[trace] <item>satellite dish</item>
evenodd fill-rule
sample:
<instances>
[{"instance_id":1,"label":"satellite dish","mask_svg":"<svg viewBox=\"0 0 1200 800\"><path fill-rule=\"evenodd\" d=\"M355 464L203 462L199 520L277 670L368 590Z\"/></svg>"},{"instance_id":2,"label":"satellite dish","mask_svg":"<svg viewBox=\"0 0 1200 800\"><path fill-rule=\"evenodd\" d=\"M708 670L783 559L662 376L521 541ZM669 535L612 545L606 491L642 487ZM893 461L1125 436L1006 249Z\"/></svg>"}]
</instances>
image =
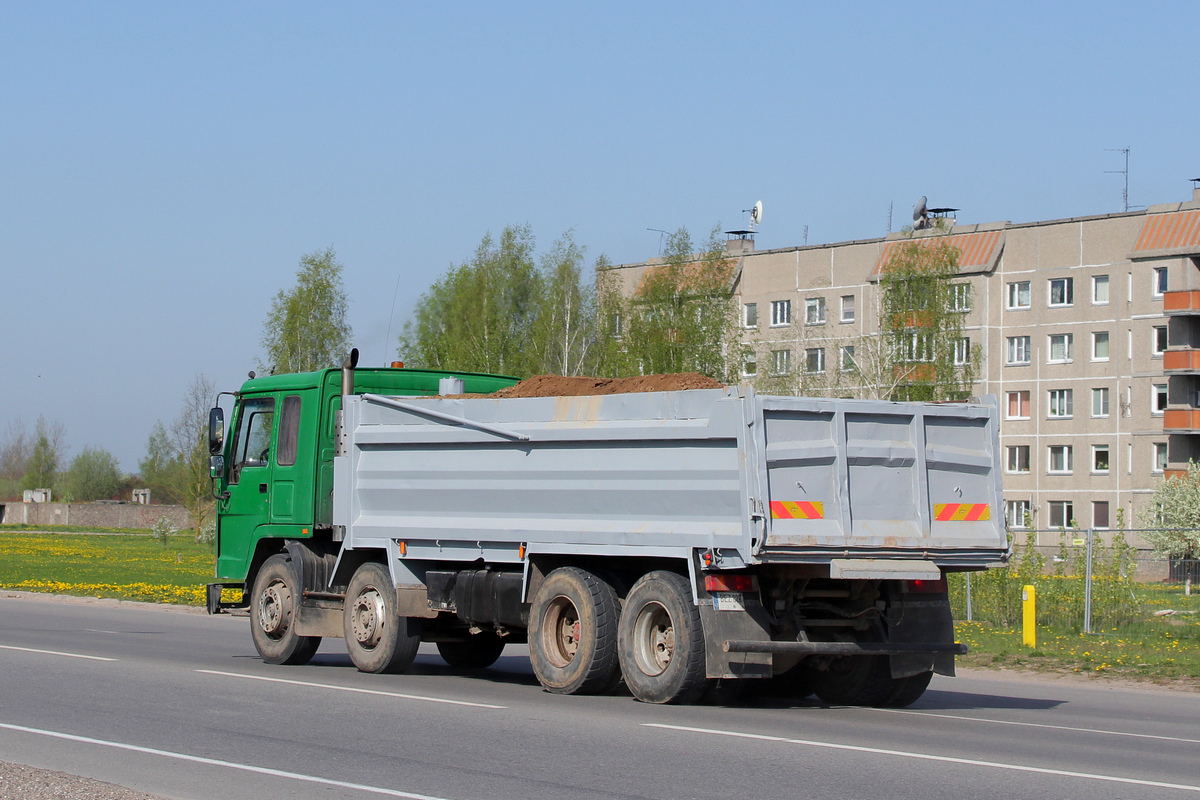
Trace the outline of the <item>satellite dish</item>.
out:
<instances>
[{"instance_id":1,"label":"satellite dish","mask_svg":"<svg viewBox=\"0 0 1200 800\"><path fill-rule=\"evenodd\" d=\"M761 223L763 207L762 201L757 201L751 211L751 218L754 223L757 224Z\"/></svg>"},{"instance_id":2,"label":"satellite dish","mask_svg":"<svg viewBox=\"0 0 1200 800\"><path fill-rule=\"evenodd\" d=\"M914 207L913 216L914 222L918 221L926 216L927 208L927 200L926 196L921 196Z\"/></svg>"}]
</instances>

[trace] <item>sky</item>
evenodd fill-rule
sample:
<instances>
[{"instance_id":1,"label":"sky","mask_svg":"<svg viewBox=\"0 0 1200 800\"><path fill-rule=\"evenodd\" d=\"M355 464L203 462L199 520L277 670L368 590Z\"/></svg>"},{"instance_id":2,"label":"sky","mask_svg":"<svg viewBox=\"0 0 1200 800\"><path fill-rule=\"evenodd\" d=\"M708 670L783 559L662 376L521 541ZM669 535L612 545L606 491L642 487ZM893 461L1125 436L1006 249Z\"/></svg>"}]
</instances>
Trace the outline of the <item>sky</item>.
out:
<instances>
[{"instance_id":1,"label":"sky","mask_svg":"<svg viewBox=\"0 0 1200 800\"><path fill-rule=\"evenodd\" d=\"M155 421L173 420L197 374L231 391L259 364L263 323L275 294L292 286L301 256L332 246L344 266L351 325L365 365L395 359L395 340L422 293L452 265L468 259L486 233L528 223L544 249L569 229L594 257L630 264L658 255L661 230L686 227L700 240L715 226L742 228L755 201L765 204L757 249L821 243L879 237L909 222L916 198L959 209L958 222L1031 221L1122 211L1124 155L1112 149L1129 147L1129 203L1138 206L1191 199L1191 178L1200 176L1200 71L1194 53L1200 3L1020 3L991 4L704 2L506 3L6 2L0 5L0 425L31 428L40 415L64 425L68 459L86 446L105 447L134 472Z\"/></svg>"}]
</instances>

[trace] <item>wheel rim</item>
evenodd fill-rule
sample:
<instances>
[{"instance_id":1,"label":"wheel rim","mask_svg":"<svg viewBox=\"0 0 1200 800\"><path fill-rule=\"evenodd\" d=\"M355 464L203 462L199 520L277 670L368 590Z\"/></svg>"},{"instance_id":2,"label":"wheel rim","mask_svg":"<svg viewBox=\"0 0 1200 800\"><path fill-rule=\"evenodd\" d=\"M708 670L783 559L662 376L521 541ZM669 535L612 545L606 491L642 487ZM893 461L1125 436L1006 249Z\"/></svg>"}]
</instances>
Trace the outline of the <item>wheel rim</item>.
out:
<instances>
[{"instance_id":1,"label":"wheel rim","mask_svg":"<svg viewBox=\"0 0 1200 800\"><path fill-rule=\"evenodd\" d=\"M559 595L552 600L547 608L541 632L542 649L553 666L560 668L566 667L573 661L578 652L581 633L581 625L578 611L571 600L565 596Z\"/></svg>"},{"instance_id":2,"label":"wheel rim","mask_svg":"<svg viewBox=\"0 0 1200 800\"><path fill-rule=\"evenodd\" d=\"M381 641L383 634L385 608L382 595L375 587L366 587L358 594L353 603L351 609L352 628L356 641L363 647L367 649L373 648Z\"/></svg>"},{"instance_id":3,"label":"wheel rim","mask_svg":"<svg viewBox=\"0 0 1200 800\"><path fill-rule=\"evenodd\" d=\"M662 674L669 667L674 654L676 641L674 628L669 612L661 603L649 602L639 611L635 621L633 635L633 649L636 662L640 670L648 676L656 676Z\"/></svg>"},{"instance_id":4,"label":"wheel rim","mask_svg":"<svg viewBox=\"0 0 1200 800\"><path fill-rule=\"evenodd\" d=\"M277 578L273 580L265 587L260 596L258 606L258 622L262 631L272 638L280 638L287 630L287 615L291 600L291 593L289 588L283 580Z\"/></svg>"}]
</instances>

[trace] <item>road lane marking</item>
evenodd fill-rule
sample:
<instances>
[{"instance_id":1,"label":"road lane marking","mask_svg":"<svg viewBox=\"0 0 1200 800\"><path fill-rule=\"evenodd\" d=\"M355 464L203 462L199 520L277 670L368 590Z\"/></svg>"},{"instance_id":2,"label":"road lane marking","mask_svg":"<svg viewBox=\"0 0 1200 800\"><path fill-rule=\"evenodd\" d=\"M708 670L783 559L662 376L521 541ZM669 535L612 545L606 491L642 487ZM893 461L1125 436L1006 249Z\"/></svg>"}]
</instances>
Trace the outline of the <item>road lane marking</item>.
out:
<instances>
[{"instance_id":1,"label":"road lane marking","mask_svg":"<svg viewBox=\"0 0 1200 800\"><path fill-rule=\"evenodd\" d=\"M82 736L10 724L0 723L0 728L9 730L118 749L196 763L238 770L276 777L281 777L306 782L414 800L447 800L439 797L329 779L298 773L203 757Z\"/></svg>"},{"instance_id":2,"label":"road lane marking","mask_svg":"<svg viewBox=\"0 0 1200 800\"><path fill-rule=\"evenodd\" d=\"M301 686L320 688L422 701L479 708L494 709L507 709L507 706L457 700L427 696L327 684L279 678L220 671L199 669L194 671L200 673Z\"/></svg>"},{"instance_id":3,"label":"road lane marking","mask_svg":"<svg viewBox=\"0 0 1200 800\"><path fill-rule=\"evenodd\" d=\"M1200 792L1200 785L1188 785L1099 774L962 758L888 749L738 732L654 723L641 723L642 726L662 729L791 744L821 748L857 752L955 764L1075 778L1159 788L1166 788Z\"/></svg>"},{"instance_id":4,"label":"road lane marking","mask_svg":"<svg viewBox=\"0 0 1200 800\"><path fill-rule=\"evenodd\" d=\"M83 659L110 662L116 661L119 659L80 654L48 650L5 645L0 645L0 649L62 656Z\"/></svg>"},{"instance_id":5,"label":"road lane marking","mask_svg":"<svg viewBox=\"0 0 1200 800\"><path fill-rule=\"evenodd\" d=\"M937 718L1015 726L1022 726L1067 731L1131 737L1196 744L1200 744L1200 739L1195 739L1099 729L1095 729L1037 723L980 718L896 709L876 708L866 708L865 710L885 712L906 715L917 715Z\"/></svg>"}]
</instances>

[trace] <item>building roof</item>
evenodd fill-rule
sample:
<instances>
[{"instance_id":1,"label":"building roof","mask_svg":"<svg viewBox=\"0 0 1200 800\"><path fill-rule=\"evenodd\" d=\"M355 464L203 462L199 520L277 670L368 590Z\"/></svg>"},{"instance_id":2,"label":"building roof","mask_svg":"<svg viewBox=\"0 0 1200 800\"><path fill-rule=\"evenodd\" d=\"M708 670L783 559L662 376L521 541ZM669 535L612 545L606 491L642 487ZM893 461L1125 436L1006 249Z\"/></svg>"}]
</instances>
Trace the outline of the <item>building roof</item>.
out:
<instances>
[{"instance_id":1,"label":"building roof","mask_svg":"<svg viewBox=\"0 0 1200 800\"><path fill-rule=\"evenodd\" d=\"M1149 214L1135 243L1131 259L1159 257L1171 255L1187 255L1200 253L1200 210L1189 210L1172 213L1163 213Z\"/></svg>"},{"instance_id":2,"label":"building roof","mask_svg":"<svg viewBox=\"0 0 1200 800\"><path fill-rule=\"evenodd\" d=\"M989 230L988 231L892 240L885 243L872 275L878 276L883 268L897 252L900 247L914 243L919 247L930 247L934 245L947 245L955 248L959 251L958 272L964 274L988 272L994 269L1004 244L1004 230Z\"/></svg>"}]
</instances>

